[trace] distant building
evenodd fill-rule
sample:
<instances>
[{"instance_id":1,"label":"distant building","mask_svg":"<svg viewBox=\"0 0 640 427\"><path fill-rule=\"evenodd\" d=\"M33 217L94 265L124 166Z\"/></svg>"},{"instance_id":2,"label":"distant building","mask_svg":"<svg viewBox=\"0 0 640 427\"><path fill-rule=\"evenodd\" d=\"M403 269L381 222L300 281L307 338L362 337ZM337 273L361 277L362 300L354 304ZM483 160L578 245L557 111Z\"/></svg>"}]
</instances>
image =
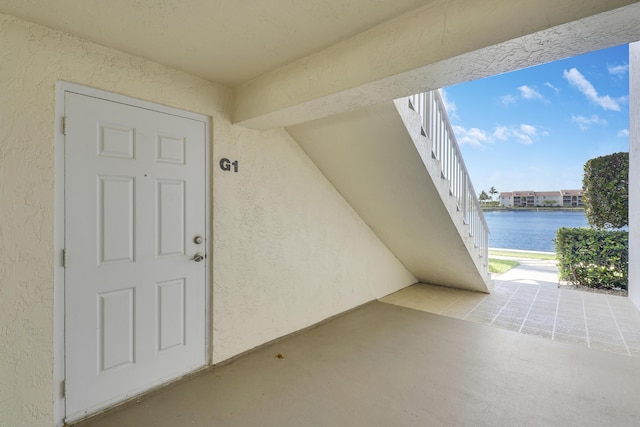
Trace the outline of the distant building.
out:
<instances>
[{"instance_id":1,"label":"distant building","mask_svg":"<svg viewBox=\"0 0 640 427\"><path fill-rule=\"evenodd\" d=\"M550 207L554 206L561 207L583 207L583 190L560 190L556 191L524 191L500 192L500 206L507 207Z\"/></svg>"}]
</instances>

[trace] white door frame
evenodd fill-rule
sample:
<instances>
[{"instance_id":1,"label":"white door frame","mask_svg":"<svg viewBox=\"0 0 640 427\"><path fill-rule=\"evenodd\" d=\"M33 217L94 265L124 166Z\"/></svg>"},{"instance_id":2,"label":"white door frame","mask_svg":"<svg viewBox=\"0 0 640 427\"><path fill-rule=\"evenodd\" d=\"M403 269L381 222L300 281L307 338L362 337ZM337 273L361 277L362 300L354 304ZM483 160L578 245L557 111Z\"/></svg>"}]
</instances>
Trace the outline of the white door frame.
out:
<instances>
[{"instance_id":1,"label":"white door frame","mask_svg":"<svg viewBox=\"0 0 640 427\"><path fill-rule=\"evenodd\" d=\"M205 231L206 253L210 255L205 260L205 290L206 294L205 313L206 324L205 329L205 365L211 365L212 344L211 305L211 271L213 251L212 238L210 157L211 153L211 120L208 116L174 108L69 82L57 81L56 86L54 138L55 158L54 260L54 370L53 374L54 420L56 426L62 426L66 417L64 392L65 370L65 273L62 256L65 243L65 139L63 132L63 126L65 111L65 93L70 92L102 99L200 121L205 124L205 191L206 195L205 206L205 215L206 227Z\"/></svg>"}]
</instances>

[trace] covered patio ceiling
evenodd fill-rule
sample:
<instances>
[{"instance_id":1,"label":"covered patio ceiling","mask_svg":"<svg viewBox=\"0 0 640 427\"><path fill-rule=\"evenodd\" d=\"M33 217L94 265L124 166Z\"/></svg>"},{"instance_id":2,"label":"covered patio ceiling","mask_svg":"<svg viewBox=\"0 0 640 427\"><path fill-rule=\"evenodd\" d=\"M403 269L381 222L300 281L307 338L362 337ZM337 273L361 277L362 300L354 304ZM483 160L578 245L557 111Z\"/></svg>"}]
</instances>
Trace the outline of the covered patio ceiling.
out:
<instances>
[{"instance_id":1,"label":"covered patio ceiling","mask_svg":"<svg viewBox=\"0 0 640 427\"><path fill-rule=\"evenodd\" d=\"M79 36L85 39L163 64L172 66L214 82L234 86L318 51L407 12L441 0L330 0L293 2L289 0L111 0L107 2L99 0L60 0L45 2L38 0L0 0L0 12L48 27Z\"/></svg>"},{"instance_id":2,"label":"covered patio ceiling","mask_svg":"<svg viewBox=\"0 0 640 427\"><path fill-rule=\"evenodd\" d=\"M162 0L150 2L145 0L77 1L0 0L0 12L41 25L56 29L232 87L235 91L234 122L253 128L264 129L287 126L470 80L489 76L611 46L640 40L640 3L632 0L513 0L394 0L313 0L302 2L283 0L231 1L227 0Z\"/></svg>"}]
</instances>

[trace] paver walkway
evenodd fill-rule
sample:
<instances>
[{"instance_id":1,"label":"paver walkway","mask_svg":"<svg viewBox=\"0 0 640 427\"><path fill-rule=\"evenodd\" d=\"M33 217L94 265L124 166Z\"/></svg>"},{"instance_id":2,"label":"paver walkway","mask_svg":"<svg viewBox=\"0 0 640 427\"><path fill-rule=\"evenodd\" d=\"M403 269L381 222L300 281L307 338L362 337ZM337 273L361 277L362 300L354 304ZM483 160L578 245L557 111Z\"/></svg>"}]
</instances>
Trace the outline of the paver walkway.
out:
<instances>
[{"instance_id":1,"label":"paver walkway","mask_svg":"<svg viewBox=\"0 0 640 427\"><path fill-rule=\"evenodd\" d=\"M626 297L558 288L558 280L556 262L547 260L517 259L519 266L501 275L494 275L495 290L491 295L457 289L421 284L417 284L385 297L381 301L419 310L479 323L562 342L573 343L634 357L640 357L640 313Z\"/></svg>"}]
</instances>

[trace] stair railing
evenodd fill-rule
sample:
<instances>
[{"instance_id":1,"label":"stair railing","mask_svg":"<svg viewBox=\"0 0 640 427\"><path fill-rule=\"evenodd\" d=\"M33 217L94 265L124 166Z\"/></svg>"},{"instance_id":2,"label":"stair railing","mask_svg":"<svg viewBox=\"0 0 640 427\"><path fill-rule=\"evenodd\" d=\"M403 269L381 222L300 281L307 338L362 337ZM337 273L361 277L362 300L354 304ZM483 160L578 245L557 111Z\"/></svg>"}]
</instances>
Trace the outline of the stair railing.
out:
<instances>
[{"instance_id":1,"label":"stair railing","mask_svg":"<svg viewBox=\"0 0 640 427\"><path fill-rule=\"evenodd\" d=\"M422 117L422 129L425 135L432 143L431 156L439 161L442 179L449 180L449 194L455 198L458 211L462 212L464 223L469 226L469 234L473 239L475 247L479 249L480 255L483 259L483 263L486 267L488 260L488 238L489 230L461 153L439 90L409 96L410 107Z\"/></svg>"}]
</instances>

